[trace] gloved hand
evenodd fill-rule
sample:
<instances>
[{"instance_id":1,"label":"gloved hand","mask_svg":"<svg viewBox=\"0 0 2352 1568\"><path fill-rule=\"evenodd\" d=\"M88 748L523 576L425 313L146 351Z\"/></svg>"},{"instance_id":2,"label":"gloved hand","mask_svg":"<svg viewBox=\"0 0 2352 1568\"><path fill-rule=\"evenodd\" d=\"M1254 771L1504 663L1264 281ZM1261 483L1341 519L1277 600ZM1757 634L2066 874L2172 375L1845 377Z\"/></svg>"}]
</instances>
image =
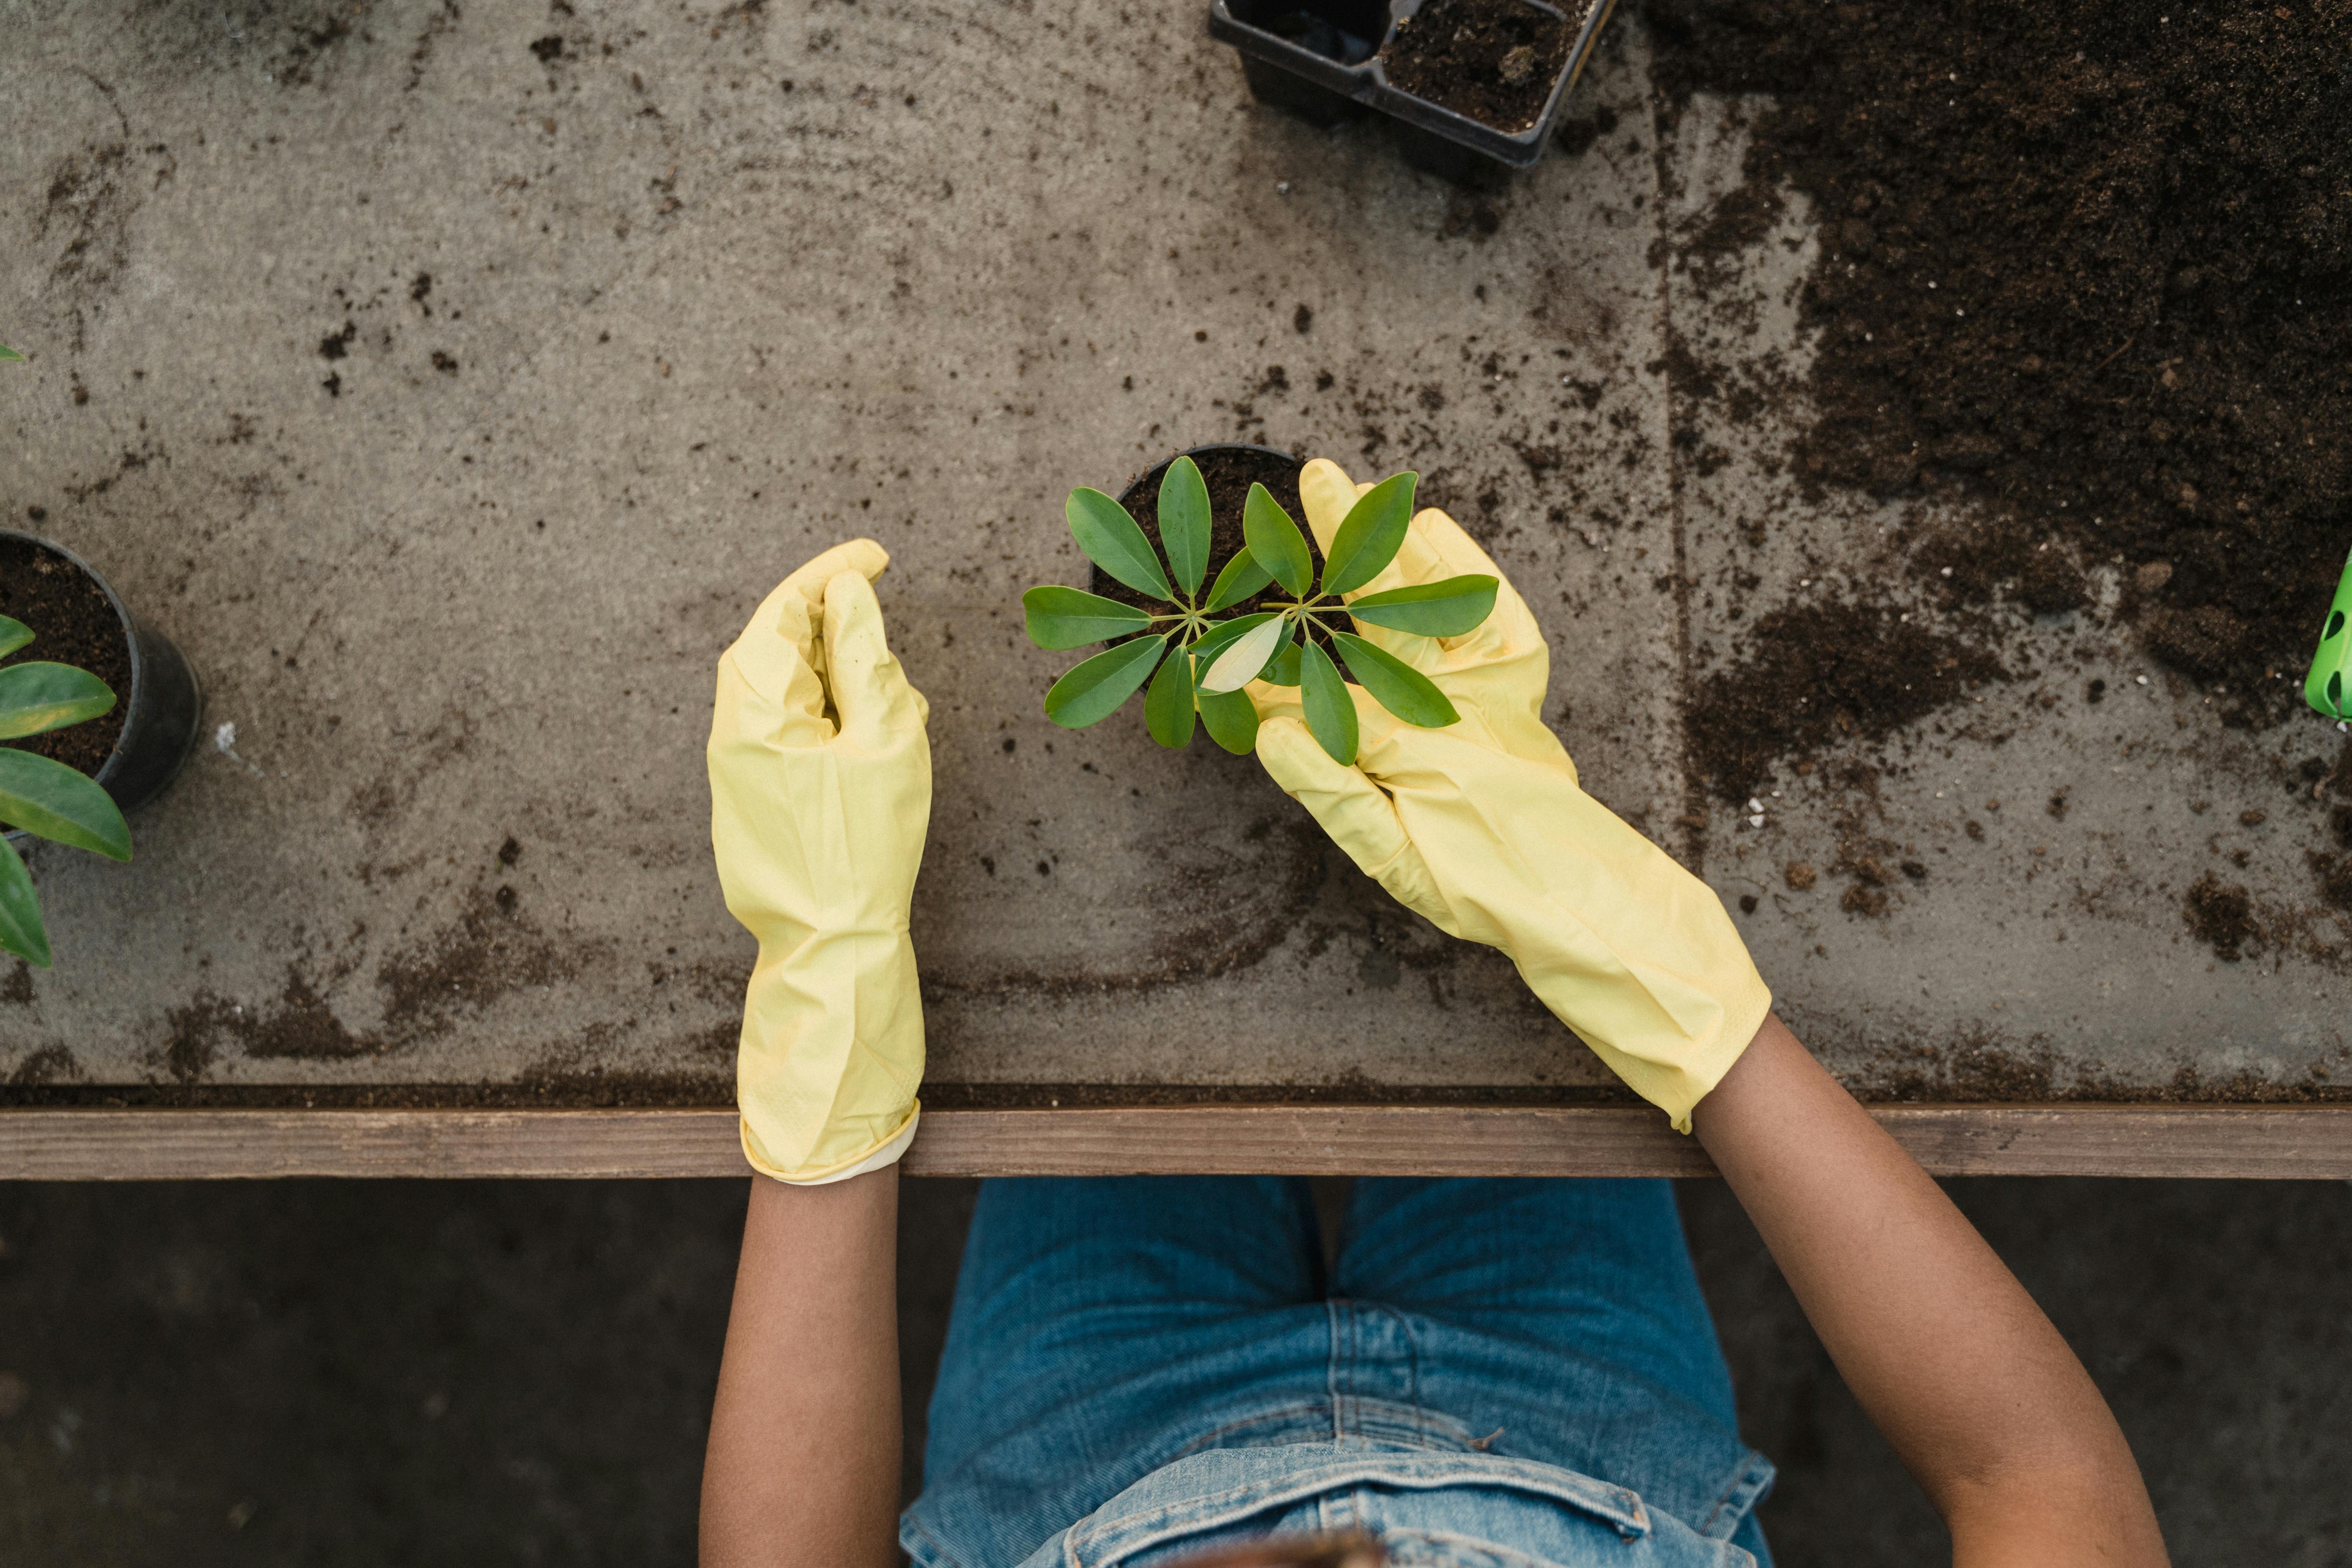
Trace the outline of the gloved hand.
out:
<instances>
[{"instance_id":1,"label":"gloved hand","mask_svg":"<svg viewBox=\"0 0 2352 1568\"><path fill-rule=\"evenodd\" d=\"M1538 996L1631 1088L1688 1132L1690 1111L1730 1068L1764 1022L1771 998L1717 895L1675 860L1581 791L1572 761L1541 717L1548 679L1548 647L1523 599L1503 580L1490 618L1465 637L1437 639L1358 623L1357 631L1431 679L1460 711L1460 722L1440 730L1408 726L1352 685L1360 733L1356 765L1336 763L1304 726L1297 689L1256 682L1247 687L1262 715L1256 753L1277 784L1307 808L1335 842L1396 899L1450 934L1502 949ZM1502 575L1488 556L1442 510L1418 512L1393 563L1359 591L1363 595L1463 574ZM1326 550L1361 490L1334 462L1318 458L1301 472L1300 494L1318 546Z\"/></svg>"},{"instance_id":2,"label":"gloved hand","mask_svg":"<svg viewBox=\"0 0 2352 1568\"><path fill-rule=\"evenodd\" d=\"M707 752L716 862L729 910L760 941L739 1042L738 1090L743 1152L757 1172L805 1185L845 1179L897 1161L913 1136L925 1057L923 1024L908 918L931 801L927 704L887 648L871 582L889 561L879 544L861 539L829 550L791 574L764 602L718 665L716 705Z\"/></svg>"}]
</instances>

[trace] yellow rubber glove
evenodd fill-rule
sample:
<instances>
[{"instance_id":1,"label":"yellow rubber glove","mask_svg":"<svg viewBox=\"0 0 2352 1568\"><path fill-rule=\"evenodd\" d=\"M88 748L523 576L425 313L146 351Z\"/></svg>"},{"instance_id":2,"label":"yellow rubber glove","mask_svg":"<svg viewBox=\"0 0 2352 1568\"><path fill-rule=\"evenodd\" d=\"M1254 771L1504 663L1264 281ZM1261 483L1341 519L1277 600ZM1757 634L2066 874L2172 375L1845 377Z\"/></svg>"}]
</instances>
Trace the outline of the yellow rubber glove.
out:
<instances>
[{"instance_id":1,"label":"yellow rubber glove","mask_svg":"<svg viewBox=\"0 0 2352 1568\"><path fill-rule=\"evenodd\" d=\"M782 1181L814 1185L895 1163L914 1135L925 1056L923 1023L908 918L932 797L926 704L888 649L871 582L889 561L879 544L862 539L830 549L790 575L765 601L719 663L715 711L706 755L712 795L712 843L728 908L761 944L747 994L737 1065L743 1152L756 1171Z\"/></svg>"},{"instance_id":2,"label":"yellow rubber glove","mask_svg":"<svg viewBox=\"0 0 2352 1568\"><path fill-rule=\"evenodd\" d=\"M1357 623L1357 631L1431 679L1461 714L1460 722L1441 730L1408 726L1352 685L1360 731L1357 764L1336 763L1304 726L1297 689L1256 682L1247 688L1263 715L1256 752L1276 783L1308 809L1335 842L1400 901L1450 934L1502 949L1539 998L1631 1088L1688 1132L1690 1111L1730 1068L1763 1023L1771 998L1716 893L1581 789L1571 759L1541 718L1548 680L1549 647L1524 601L1504 579L1491 617L1465 637L1436 639ZM1463 574L1502 575L1489 557L1442 510L1418 512L1394 563L1359 592L1368 594ZM1318 458L1301 472L1300 494L1318 545L1326 550L1361 491L1334 462Z\"/></svg>"}]
</instances>

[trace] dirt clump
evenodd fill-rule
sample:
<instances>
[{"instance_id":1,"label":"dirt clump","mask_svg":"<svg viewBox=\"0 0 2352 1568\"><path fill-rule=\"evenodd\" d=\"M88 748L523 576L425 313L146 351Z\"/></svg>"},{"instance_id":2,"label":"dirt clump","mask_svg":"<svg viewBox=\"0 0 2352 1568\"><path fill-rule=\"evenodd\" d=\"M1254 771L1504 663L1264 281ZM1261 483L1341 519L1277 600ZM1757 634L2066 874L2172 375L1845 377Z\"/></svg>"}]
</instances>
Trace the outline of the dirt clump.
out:
<instances>
[{"instance_id":1,"label":"dirt clump","mask_svg":"<svg viewBox=\"0 0 2352 1568\"><path fill-rule=\"evenodd\" d=\"M2008 677L1993 654L1966 639L1879 608L1840 599L1773 611L1756 622L1745 659L1706 679L1696 695L1688 718L1691 754L1712 789L1726 801L1743 802L1763 784L1769 767L1780 758L1806 754L1845 740L1874 742L1965 695L1970 687Z\"/></svg>"},{"instance_id":2,"label":"dirt clump","mask_svg":"<svg viewBox=\"0 0 2352 1568\"><path fill-rule=\"evenodd\" d=\"M1659 83L1670 105L1700 91L1773 95L1755 122L1745 174L1760 189L1806 197L1822 245L1801 306L1821 343L1807 391L1819 416L1795 453L1798 472L1814 484L1977 498L2037 535L2071 538L2087 561L2124 567L2149 652L2200 679L2225 683L2242 722L2270 722L2289 713L2340 565L2352 489L2352 125L2351 18L2341 3L2248 7L2060 0L2043 6L1831 6L1780 0L1647 0ZM2036 610L2073 596L2056 582L2021 591Z\"/></svg>"},{"instance_id":3,"label":"dirt clump","mask_svg":"<svg viewBox=\"0 0 2352 1568\"><path fill-rule=\"evenodd\" d=\"M75 726L3 743L60 762L93 776L111 754L127 717L131 687L130 646L110 600L97 584L65 557L21 540L0 540L0 615L22 622L36 634L34 640L0 665L34 661L63 662L90 671L115 691L116 705L105 714Z\"/></svg>"},{"instance_id":4,"label":"dirt clump","mask_svg":"<svg viewBox=\"0 0 2352 1568\"><path fill-rule=\"evenodd\" d=\"M2246 888L2224 885L2208 872L2190 888L2184 900L2184 916L2198 940L2210 945L2217 956L2226 962L2240 962L2248 947L2259 944L2263 935L2252 911L2251 899Z\"/></svg>"},{"instance_id":5,"label":"dirt clump","mask_svg":"<svg viewBox=\"0 0 2352 1568\"><path fill-rule=\"evenodd\" d=\"M1572 47L1574 32L1567 20L1524 0L1429 0L1411 18L1402 19L1379 56L1394 88L1509 133L1526 131L1538 122Z\"/></svg>"}]
</instances>

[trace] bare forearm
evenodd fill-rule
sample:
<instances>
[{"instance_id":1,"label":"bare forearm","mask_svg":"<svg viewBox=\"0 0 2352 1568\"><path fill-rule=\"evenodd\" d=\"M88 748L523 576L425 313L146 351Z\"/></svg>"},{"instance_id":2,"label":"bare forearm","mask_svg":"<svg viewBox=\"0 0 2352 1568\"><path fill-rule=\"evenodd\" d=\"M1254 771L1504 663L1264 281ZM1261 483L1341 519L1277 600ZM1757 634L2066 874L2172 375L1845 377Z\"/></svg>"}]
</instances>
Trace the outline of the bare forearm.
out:
<instances>
[{"instance_id":1,"label":"bare forearm","mask_svg":"<svg viewBox=\"0 0 2352 1568\"><path fill-rule=\"evenodd\" d=\"M885 1566L895 1562L901 1441L896 1316L895 1238L898 1175L895 1166L837 1184L809 1188L754 1179L706 1457L700 1529L700 1558L706 1568Z\"/></svg>"},{"instance_id":2,"label":"bare forearm","mask_svg":"<svg viewBox=\"0 0 2352 1568\"><path fill-rule=\"evenodd\" d=\"M1947 1519L1959 1564L2075 1563L2164 1563L2166 1555L2137 1465L2104 1400L2053 1324L1941 1191L1773 1016L1725 1080L1697 1106L1694 1129L1753 1220L1851 1389Z\"/></svg>"}]
</instances>

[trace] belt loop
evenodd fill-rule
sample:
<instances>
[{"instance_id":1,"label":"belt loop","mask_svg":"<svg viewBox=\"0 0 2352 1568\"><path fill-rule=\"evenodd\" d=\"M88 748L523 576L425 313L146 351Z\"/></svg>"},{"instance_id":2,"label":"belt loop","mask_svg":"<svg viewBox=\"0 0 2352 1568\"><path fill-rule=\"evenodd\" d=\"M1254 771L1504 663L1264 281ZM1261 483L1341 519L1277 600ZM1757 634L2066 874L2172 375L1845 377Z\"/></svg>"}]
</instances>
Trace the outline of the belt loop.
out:
<instances>
[{"instance_id":1,"label":"belt loop","mask_svg":"<svg viewBox=\"0 0 2352 1568\"><path fill-rule=\"evenodd\" d=\"M1330 1344L1326 1386L1331 1405L1332 1438L1336 1443L1350 1435L1356 1425L1353 1399L1352 1359L1353 1317L1352 1303L1342 1298L1328 1298L1327 1301Z\"/></svg>"}]
</instances>

